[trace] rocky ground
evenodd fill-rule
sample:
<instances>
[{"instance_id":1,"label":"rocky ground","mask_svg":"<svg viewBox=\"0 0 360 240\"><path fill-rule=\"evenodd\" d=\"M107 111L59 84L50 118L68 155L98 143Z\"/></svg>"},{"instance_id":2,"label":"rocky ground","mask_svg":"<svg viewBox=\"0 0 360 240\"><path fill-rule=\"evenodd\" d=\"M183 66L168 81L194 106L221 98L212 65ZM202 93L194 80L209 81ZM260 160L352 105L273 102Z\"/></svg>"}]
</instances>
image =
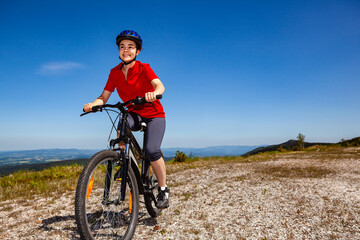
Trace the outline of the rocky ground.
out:
<instances>
[{"instance_id":1,"label":"rocky ground","mask_svg":"<svg viewBox=\"0 0 360 240\"><path fill-rule=\"evenodd\" d=\"M265 155L245 161L210 159L193 163L173 165L168 166L168 183L171 187L171 206L156 219L150 218L144 207L140 209L140 217L134 239L257 239L261 240L278 239L360 239L360 148L343 148L330 151L297 152L275 155ZM0 239L79 239L74 218L74 192L69 192L59 197L31 199L33 200L17 199L0 203Z\"/></svg>"}]
</instances>

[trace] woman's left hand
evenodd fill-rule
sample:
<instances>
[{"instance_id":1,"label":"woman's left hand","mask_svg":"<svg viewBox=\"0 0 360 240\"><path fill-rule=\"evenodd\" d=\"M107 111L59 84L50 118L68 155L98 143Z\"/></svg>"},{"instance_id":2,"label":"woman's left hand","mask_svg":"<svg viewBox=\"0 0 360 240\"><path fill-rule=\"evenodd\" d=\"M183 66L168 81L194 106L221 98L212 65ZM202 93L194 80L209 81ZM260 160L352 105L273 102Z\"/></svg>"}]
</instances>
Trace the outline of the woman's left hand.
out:
<instances>
[{"instance_id":1,"label":"woman's left hand","mask_svg":"<svg viewBox=\"0 0 360 240\"><path fill-rule=\"evenodd\" d=\"M149 92L145 94L145 100L148 102L153 102L157 100L156 97L156 93L154 92Z\"/></svg>"}]
</instances>

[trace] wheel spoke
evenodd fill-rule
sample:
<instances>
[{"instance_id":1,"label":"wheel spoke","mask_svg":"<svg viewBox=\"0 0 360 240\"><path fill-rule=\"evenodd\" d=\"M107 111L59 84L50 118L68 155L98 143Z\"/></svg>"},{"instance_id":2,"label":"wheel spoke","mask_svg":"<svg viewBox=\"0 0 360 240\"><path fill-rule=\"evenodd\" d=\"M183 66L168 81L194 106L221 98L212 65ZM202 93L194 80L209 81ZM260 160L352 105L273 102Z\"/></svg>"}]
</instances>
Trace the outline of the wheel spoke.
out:
<instances>
[{"instance_id":1,"label":"wheel spoke","mask_svg":"<svg viewBox=\"0 0 360 240\"><path fill-rule=\"evenodd\" d=\"M90 238L85 236L91 236L95 239L118 239L127 238L133 235L137 223L139 198L136 180L134 173L129 168L128 177L126 180L127 187L126 188L125 201L119 201L121 184L122 180L119 176L121 166L113 151L104 151L105 157L99 154L99 159L96 159L96 154L91 161L95 161L94 165L88 164L83 168L88 167L86 176L79 179L76 197L76 217L81 233L84 238ZM85 187L79 187L79 184L83 184Z\"/></svg>"}]
</instances>

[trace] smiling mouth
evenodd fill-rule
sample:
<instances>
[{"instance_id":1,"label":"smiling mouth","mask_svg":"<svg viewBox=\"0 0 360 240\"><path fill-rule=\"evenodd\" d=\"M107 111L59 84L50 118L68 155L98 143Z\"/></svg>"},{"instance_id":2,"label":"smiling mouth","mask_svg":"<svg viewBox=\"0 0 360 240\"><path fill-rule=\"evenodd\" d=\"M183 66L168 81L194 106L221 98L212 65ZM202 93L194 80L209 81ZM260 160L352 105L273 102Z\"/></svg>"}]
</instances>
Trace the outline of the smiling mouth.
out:
<instances>
[{"instance_id":1,"label":"smiling mouth","mask_svg":"<svg viewBox=\"0 0 360 240\"><path fill-rule=\"evenodd\" d=\"M124 56L123 54L122 58L120 58L123 62L127 63L132 62L134 58L127 55L128 56Z\"/></svg>"}]
</instances>

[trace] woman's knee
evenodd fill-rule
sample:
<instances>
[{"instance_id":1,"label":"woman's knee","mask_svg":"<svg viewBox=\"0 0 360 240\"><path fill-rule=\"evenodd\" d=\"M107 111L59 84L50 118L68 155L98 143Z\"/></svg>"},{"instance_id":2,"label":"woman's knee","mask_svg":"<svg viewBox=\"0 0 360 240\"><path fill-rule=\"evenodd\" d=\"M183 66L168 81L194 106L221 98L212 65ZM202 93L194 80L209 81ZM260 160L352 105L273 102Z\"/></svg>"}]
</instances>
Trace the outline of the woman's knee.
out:
<instances>
[{"instance_id":1,"label":"woman's knee","mask_svg":"<svg viewBox=\"0 0 360 240\"><path fill-rule=\"evenodd\" d=\"M155 161L159 160L162 156L161 151L160 149L146 149L146 156L148 160L152 162Z\"/></svg>"}]
</instances>

